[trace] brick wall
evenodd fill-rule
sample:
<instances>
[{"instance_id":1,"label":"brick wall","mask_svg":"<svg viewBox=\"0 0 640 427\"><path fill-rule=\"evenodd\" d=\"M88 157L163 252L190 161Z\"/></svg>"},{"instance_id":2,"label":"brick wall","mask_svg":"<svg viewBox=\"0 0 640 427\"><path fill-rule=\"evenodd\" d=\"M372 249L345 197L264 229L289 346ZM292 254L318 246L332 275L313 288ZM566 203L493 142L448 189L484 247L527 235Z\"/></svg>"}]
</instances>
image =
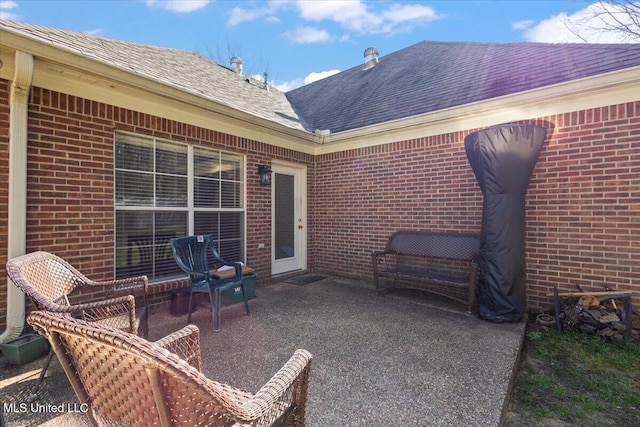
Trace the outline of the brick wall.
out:
<instances>
[{"instance_id":1,"label":"brick wall","mask_svg":"<svg viewBox=\"0 0 640 427\"><path fill-rule=\"evenodd\" d=\"M114 131L121 130L230 151L247 155L247 261L259 274L259 281L267 282L271 266L270 256L271 228L270 224L271 204L270 188L258 185L257 164L270 164L273 158L311 165L313 159L308 155L221 133L34 87L30 95L28 147L27 251L44 250L61 256L93 280L113 279L114 270ZM6 81L0 79L0 114L1 122L0 147L0 230L6 243L7 226L8 129L4 127L8 124L8 86ZM6 328L6 278L4 274L0 276L0 329ZM153 292L160 293L187 285L179 280L153 285ZM0 248L0 265L4 272L7 244ZM152 303L162 303L168 295L158 295L152 299ZM266 244L265 248L257 249L258 241Z\"/></svg>"},{"instance_id":2,"label":"brick wall","mask_svg":"<svg viewBox=\"0 0 640 427\"><path fill-rule=\"evenodd\" d=\"M547 127L547 137L528 189L526 241L528 309L548 309L551 301L546 295L555 285L573 290L577 284L589 290L603 290L602 285L636 291L634 307L640 306L640 118L640 102L540 118L527 122ZM464 137L474 130L319 156L316 160L317 172L315 211L319 233L315 234L316 269L364 278L371 278L370 251L383 248L389 234L400 229L471 232L480 233L482 196L464 151Z\"/></svg>"},{"instance_id":3,"label":"brick wall","mask_svg":"<svg viewBox=\"0 0 640 427\"><path fill-rule=\"evenodd\" d=\"M529 305L533 307L547 306L550 300L545 296L555 284L565 289L575 290L575 285L580 285L586 289L602 290L603 284L616 288L635 291L634 304L636 310L640 309L640 186L640 102L636 102L544 118L550 125L551 138L544 147L532 179L527 203L528 215L527 239L528 283Z\"/></svg>"},{"instance_id":4,"label":"brick wall","mask_svg":"<svg viewBox=\"0 0 640 427\"><path fill-rule=\"evenodd\" d=\"M388 236L399 228L443 231L480 232L482 196L464 152L464 137L472 130L317 156L310 155L66 95L34 88L30 98L29 123L28 213L27 251L48 250L65 258L96 281L113 277L113 150L115 129L214 147L247 155L247 261L259 271L261 283L270 282L271 203L270 190L259 185L257 164L270 164L274 158L308 165L308 268L353 277L371 278L370 251L382 248ZM601 289L603 282L612 287L638 291L633 305L640 308L640 272L637 261L640 256L640 102L535 119L531 122L548 128L547 138L531 180L527 198L527 235L528 303L530 309L548 308L550 301L545 295L555 284L568 289L578 284L588 289ZM6 236L8 149L8 83L0 79L0 235ZM6 327L6 279L0 275L0 330ZM170 282L157 287L160 292L181 286L181 282ZM4 269L7 245L0 247L0 266ZM258 243L266 243L266 248L258 249Z\"/></svg>"},{"instance_id":5,"label":"brick wall","mask_svg":"<svg viewBox=\"0 0 640 427\"><path fill-rule=\"evenodd\" d=\"M318 252L316 268L367 278L371 277L371 250L383 249L389 235L400 229L416 229L421 230L479 232L481 221L482 197L464 151L464 133L455 133L320 156L317 160L317 175L315 209L317 228L323 232L317 234L313 244Z\"/></svg>"},{"instance_id":6,"label":"brick wall","mask_svg":"<svg viewBox=\"0 0 640 427\"><path fill-rule=\"evenodd\" d=\"M6 329L7 299L7 292L5 267L7 256L8 213L8 167L9 155L8 151L9 147L9 85L7 80L0 79L0 242L6 242L0 245L0 333Z\"/></svg>"}]
</instances>

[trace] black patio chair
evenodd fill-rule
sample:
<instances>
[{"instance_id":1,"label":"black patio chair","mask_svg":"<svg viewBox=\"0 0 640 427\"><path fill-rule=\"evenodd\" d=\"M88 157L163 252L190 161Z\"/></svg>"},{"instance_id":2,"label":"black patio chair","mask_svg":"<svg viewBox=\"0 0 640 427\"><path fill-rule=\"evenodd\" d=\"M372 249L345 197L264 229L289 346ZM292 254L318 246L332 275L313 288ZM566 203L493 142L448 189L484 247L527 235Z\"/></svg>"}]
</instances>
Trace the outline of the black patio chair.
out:
<instances>
[{"instance_id":1,"label":"black patio chair","mask_svg":"<svg viewBox=\"0 0 640 427\"><path fill-rule=\"evenodd\" d=\"M188 313L188 324L191 323L191 315L193 303L193 293L208 292L213 318L213 328L215 332L220 331L220 318L221 292L225 290L239 286L241 287L246 313L250 313L242 278L242 264L238 262L230 262L221 258L214 245L210 235L199 235L170 239L174 258L181 269L188 274L191 282ZM213 276L208 261L208 254L212 255L214 261L220 266L232 266L235 270L235 275L230 278L221 279Z\"/></svg>"}]
</instances>

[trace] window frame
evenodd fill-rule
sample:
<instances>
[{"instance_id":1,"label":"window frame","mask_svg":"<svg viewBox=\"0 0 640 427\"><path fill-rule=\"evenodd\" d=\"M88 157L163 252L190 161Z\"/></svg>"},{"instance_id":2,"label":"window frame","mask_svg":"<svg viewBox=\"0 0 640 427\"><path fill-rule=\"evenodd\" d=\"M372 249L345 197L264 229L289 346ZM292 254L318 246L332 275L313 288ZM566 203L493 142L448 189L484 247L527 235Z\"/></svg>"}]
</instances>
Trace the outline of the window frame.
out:
<instances>
[{"instance_id":1,"label":"window frame","mask_svg":"<svg viewBox=\"0 0 640 427\"><path fill-rule=\"evenodd\" d=\"M199 212L208 212L220 214L229 213L239 214L238 246L241 259L229 259L233 261L241 261L246 263L247 233L247 156L223 149L164 138L139 134L125 131L115 130L114 135L114 158L113 179L114 197L113 201L114 209L114 278L118 271L118 250L129 247L118 246L118 212L185 212L187 220L187 235L193 235L195 227L195 215ZM118 168L117 149L118 142L129 140L146 141L151 144L153 156L153 171L148 172L153 175L154 187L152 202L153 206L133 205L118 204L117 171L131 171L131 169ZM157 156L158 143L186 146L187 150L186 158L187 162L187 206L166 206L166 203L159 205L155 188L156 177L160 174L155 163ZM224 159L237 161L240 170L236 179L229 180L219 177L220 188L218 194L218 207L209 207L195 206L194 186L196 178L194 164L194 159L198 149L217 157L221 166ZM240 207L223 207L224 191L223 182L229 182L236 185L235 189L240 192L239 196L235 195ZM219 216L217 229L210 232L214 237L214 242L218 248L225 242L233 241L237 239L222 239ZM147 273L151 282L160 282L177 278L173 275L155 276L153 270ZM152 234L154 241L157 234ZM118 278L127 277L122 275Z\"/></svg>"}]
</instances>

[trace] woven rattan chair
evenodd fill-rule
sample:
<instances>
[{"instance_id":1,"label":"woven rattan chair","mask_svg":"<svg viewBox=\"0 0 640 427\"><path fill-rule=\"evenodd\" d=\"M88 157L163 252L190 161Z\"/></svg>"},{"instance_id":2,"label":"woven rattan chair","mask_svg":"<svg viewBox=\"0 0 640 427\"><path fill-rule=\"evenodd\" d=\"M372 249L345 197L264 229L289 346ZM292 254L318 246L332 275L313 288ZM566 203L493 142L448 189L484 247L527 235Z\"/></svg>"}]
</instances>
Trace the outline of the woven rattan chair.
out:
<instances>
[{"instance_id":1,"label":"woven rattan chair","mask_svg":"<svg viewBox=\"0 0 640 427\"><path fill-rule=\"evenodd\" d=\"M220 321L221 291L236 287L241 287L246 313L249 314L249 309L242 277L242 264L237 262L229 262L221 258L214 245L210 235L198 235L171 239L171 244L174 257L179 267L189 275L191 283L187 324L191 322L193 293L208 292L213 318L213 330L217 332L221 330ZM223 279L212 276L208 260L209 256L219 266L229 266L235 268L235 276Z\"/></svg>"},{"instance_id":2,"label":"woven rattan chair","mask_svg":"<svg viewBox=\"0 0 640 427\"><path fill-rule=\"evenodd\" d=\"M95 324L49 312L33 312L27 319L33 328L49 340L65 371L80 402L87 405L89 418L94 425L161 426L268 426L272 425L305 426L305 412L312 355L305 350L297 350L289 360L255 395L227 385L207 379L200 371L201 361L198 328L194 325L189 325L159 341L151 342L113 328L102 328Z\"/></svg>"},{"instance_id":3,"label":"woven rattan chair","mask_svg":"<svg viewBox=\"0 0 640 427\"><path fill-rule=\"evenodd\" d=\"M7 274L18 288L28 295L37 309L77 316L89 321L96 322L102 325L115 327L134 334L138 333L144 337L148 334L148 317L147 296L148 280L146 276L141 276L116 280L95 282L89 279L60 257L44 251L39 251L16 257L8 261L6 265ZM71 304L70 296L75 291L87 294L96 292L105 297L96 301ZM29 398L34 399L54 354L50 353L39 380ZM140 303L136 308L136 297Z\"/></svg>"}]
</instances>

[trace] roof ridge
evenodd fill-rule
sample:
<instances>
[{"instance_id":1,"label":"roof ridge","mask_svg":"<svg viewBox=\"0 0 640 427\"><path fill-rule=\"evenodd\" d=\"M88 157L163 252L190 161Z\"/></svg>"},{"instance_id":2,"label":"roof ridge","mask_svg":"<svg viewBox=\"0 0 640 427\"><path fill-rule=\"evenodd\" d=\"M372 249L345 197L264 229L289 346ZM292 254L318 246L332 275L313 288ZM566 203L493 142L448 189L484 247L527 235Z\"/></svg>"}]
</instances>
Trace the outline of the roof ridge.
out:
<instances>
[{"instance_id":1,"label":"roof ridge","mask_svg":"<svg viewBox=\"0 0 640 427\"><path fill-rule=\"evenodd\" d=\"M545 42L530 42L526 41L504 42L467 41L426 40L423 40L401 49L394 51L397 52L414 47L418 45L426 44L459 45L482 45L489 46L493 45L498 46L538 46L551 47L566 46L572 48L592 49L595 48L606 48L619 47L617 48L629 47L629 45L640 45L640 43L571 43L557 42L553 43Z\"/></svg>"}]
</instances>

